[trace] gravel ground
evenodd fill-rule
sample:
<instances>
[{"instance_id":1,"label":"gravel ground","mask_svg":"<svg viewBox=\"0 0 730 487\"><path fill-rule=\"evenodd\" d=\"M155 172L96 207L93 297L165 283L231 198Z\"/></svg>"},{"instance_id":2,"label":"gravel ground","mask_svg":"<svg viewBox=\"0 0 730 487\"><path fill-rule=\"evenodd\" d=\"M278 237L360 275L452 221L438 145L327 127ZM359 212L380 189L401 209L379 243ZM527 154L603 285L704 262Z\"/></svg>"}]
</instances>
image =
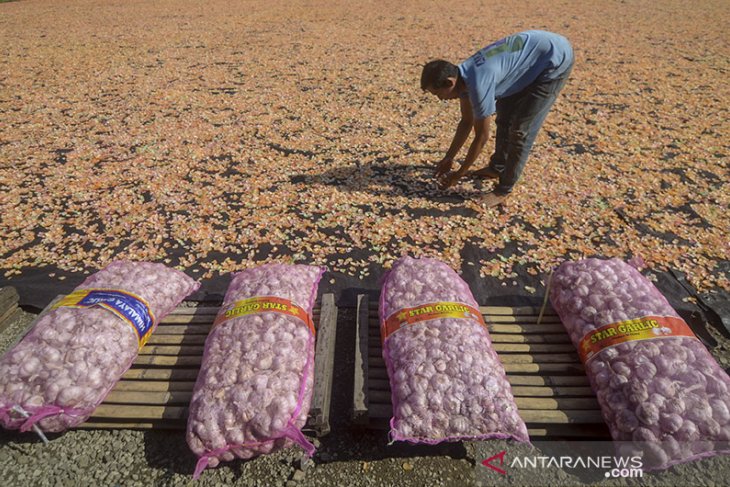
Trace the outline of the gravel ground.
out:
<instances>
[{"instance_id":1,"label":"gravel ground","mask_svg":"<svg viewBox=\"0 0 730 487\"><path fill-rule=\"evenodd\" d=\"M529 446L500 441L449 444L435 447L417 447L400 444L388 445L385 432L360 430L352 427L347 412L351 403L354 327L355 311L341 307L338 320L338 344L335 361L346 366L336 368L332 413L332 433L314 443L319 447L313 460L303 462L300 450L292 449L249 461L232 462L205 472L197 482L191 481L196 458L187 447L182 431L79 430L51 436L49 445L45 446L34 435L0 431L0 486L138 486L217 485L260 486L415 486L517 485L534 486L610 485L623 486L714 486L725 485L730 475L730 457L711 458L674 467L657 474L645 473L642 479L605 479L602 472L584 472L579 475L556 468L542 469L507 468L507 475L502 476L481 466L481 461L506 449L505 466L517 456L532 456L540 454ZM6 348L35 315L24 313L0 338L0 353Z\"/></svg>"}]
</instances>

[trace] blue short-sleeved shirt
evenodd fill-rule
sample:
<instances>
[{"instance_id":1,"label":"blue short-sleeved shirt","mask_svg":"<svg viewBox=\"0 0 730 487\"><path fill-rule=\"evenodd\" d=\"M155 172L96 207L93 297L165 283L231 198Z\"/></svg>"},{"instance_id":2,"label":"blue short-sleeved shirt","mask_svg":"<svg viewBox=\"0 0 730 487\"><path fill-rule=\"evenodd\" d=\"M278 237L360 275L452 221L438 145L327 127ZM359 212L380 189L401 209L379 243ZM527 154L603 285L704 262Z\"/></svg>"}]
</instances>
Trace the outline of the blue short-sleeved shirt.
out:
<instances>
[{"instance_id":1,"label":"blue short-sleeved shirt","mask_svg":"<svg viewBox=\"0 0 730 487\"><path fill-rule=\"evenodd\" d=\"M500 40L480 50L459 65L459 72L468 89L468 95L476 119L482 119L496 112L496 100L519 92L538 79L551 80L558 79L570 69L574 59L571 45L565 37L549 32L533 30L518 33Z\"/></svg>"}]
</instances>

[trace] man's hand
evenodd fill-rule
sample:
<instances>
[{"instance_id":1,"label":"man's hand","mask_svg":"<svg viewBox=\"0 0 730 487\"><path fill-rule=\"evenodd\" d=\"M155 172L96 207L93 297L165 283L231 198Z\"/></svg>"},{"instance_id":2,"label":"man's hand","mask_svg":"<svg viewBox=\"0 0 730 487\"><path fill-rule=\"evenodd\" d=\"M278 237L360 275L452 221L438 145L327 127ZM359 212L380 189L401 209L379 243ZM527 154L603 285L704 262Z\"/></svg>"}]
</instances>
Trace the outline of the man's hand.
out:
<instances>
[{"instance_id":1,"label":"man's hand","mask_svg":"<svg viewBox=\"0 0 730 487\"><path fill-rule=\"evenodd\" d=\"M456 184L457 181L461 178L463 174L458 171L442 176L439 180L439 185L441 189L446 189Z\"/></svg>"},{"instance_id":2,"label":"man's hand","mask_svg":"<svg viewBox=\"0 0 730 487\"><path fill-rule=\"evenodd\" d=\"M453 159L446 157L440 161L437 165L436 172L435 174L437 178L441 177L445 175L451 171L453 164Z\"/></svg>"}]
</instances>

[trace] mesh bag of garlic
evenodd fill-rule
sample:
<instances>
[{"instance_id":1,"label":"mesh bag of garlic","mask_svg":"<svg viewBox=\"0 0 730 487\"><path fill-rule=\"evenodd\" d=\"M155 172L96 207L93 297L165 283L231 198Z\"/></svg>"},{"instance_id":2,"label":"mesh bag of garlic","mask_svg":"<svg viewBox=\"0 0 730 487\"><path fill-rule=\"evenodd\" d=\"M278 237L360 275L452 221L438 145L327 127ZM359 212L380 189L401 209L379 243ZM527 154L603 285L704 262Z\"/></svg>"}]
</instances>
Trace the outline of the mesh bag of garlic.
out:
<instances>
[{"instance_id":1,"label":"mesh bag of garlic","mask_svg":"<svg viewBox=\"0 0 730 487\"><path fill-rule=\"evenodd\" d=\"M730 453L730 379L656 287L635 268L618 259L606 260L592 258L574 262L564 262L552 275L550 297L551 303L561 318L583 362L613 439L620 442L627 452L641 454L648 469L662 469L681 462L722 453Z\"/></svg>"},{"instance_id":2,"label":"mesh bag of garlic","mask_svg":"<svg viewBox=\"0 0 730 487\"><path fill-rule=\"evenodd\" d=\"M302 265L268 264L238 273L233 278L213 328L206 340L202 365L193 392L187 426L187 443L199 458L194 475L197 479L204 469L235 458L247 459L298 443L310 456L315 448L300 431L307 419L312 396L315 341L315 330L311 319L319 281L324 271L321 267Z\"/></svg>"},{"instance_id":3,"label":"mesh bag of garlic","mask_svg":"<svg viewBox=\"0 0 730 487\"><path fill-rule=\"evenodd\" d=\"M173 310L188 295L198 289L199 283L179 271L155 263L116 261L89 277L70 294L59 301L40 319L26 336L0 359L0 422L5 428L26 431L35 426L47 432L58 432L84 423L136 359L139 351L162 318Z\"/></svg>"},{"instance_id":4,"label":"mesh bag of garlic","mask_svg":"<svg viewBox=\"0 0 730 487\"><path fill-rule=\"evenodd\" d=\"M391 385L393 410L390 434L391 440L431 444L447 441L511 438L523 442L530 441L525 424L519 415L504 369L492 346L489 334L468 285L448 266L436 260L404 257L397 261L384 278L379 307L383 353Z\"/></svg>"}]
</instances>

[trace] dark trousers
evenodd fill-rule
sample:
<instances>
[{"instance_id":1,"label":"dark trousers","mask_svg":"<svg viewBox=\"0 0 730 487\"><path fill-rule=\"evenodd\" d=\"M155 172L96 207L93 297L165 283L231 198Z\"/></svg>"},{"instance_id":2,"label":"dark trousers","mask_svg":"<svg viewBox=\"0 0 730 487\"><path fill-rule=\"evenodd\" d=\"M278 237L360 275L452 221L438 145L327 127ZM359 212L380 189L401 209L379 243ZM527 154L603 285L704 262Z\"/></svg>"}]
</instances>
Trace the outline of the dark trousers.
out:
<instances>
[{"instance_id":1,"label":"dark trousers","mask_svg":"<svg viewBox=\"0 0 730 487\"><path fill-rule=\"evenodd\" d=\"M518 180L524 168L534 141L549 111L566 82L572 68L565 75L557 80L543 81L536 81L520 92L496 101L496 134L495 151L491 158L489 166L500 174L499 182L493 191L498 194L509 194Z\"/></svg>"}]
</instances>

